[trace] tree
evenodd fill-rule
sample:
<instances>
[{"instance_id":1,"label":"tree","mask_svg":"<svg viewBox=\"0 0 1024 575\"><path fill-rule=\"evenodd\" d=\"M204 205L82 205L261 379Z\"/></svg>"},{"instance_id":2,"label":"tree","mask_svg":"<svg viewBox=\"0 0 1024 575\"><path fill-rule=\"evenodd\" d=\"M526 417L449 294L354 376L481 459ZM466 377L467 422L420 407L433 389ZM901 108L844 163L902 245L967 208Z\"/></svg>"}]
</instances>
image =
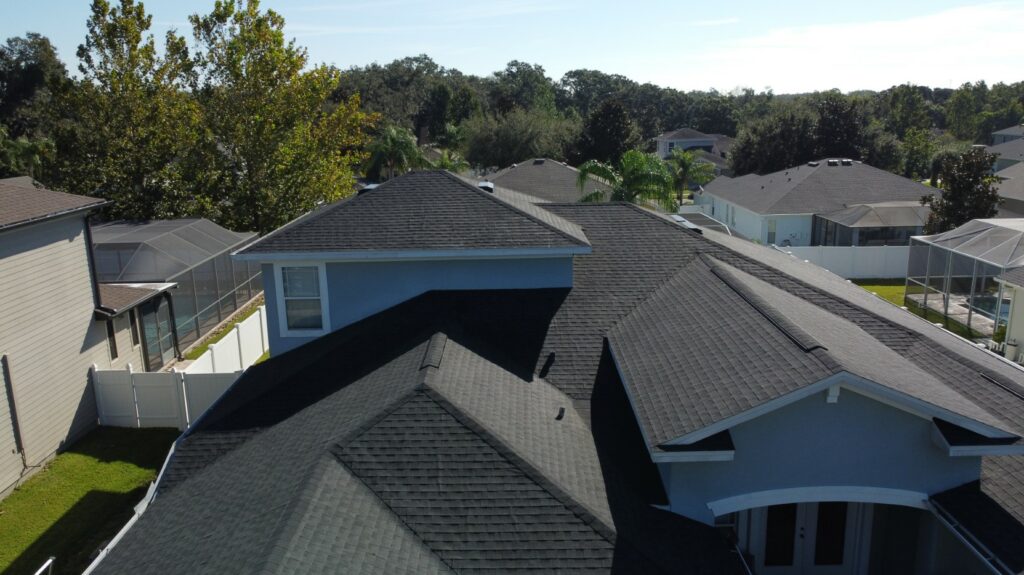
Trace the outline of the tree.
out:
<instances>
[{"instance_id":1,"label":"tree","mask_svg":"<svg viewBox=\"0 0 1024 575\"><path fill-rule=\"evenodd\" d=\"M515 109L526 110L540 109L546 111L553 111L555 107L555 97L554 84L545 74L544 69L540 65L527 63L514 60L509 62L504 70L495 73L490 85L491 99L495 110L501 114L506 114Z\"/></svg>"},{"instance_id":2,"label":"tree","mask_svg":"<svg viewBox=\"0 0 1024 575\"><path fill-rule=\"evenodd\" d=\"M309 67L305 50L284 39L284 19L273 10L261 11L257 0L218 0L211 14L190 16L195 37L202 49L195 59L203 74L195 86L203 106L205 122L212 134L215 177L211 180L225 205L222 220L235 229L251 229L265 234L323 202L335 201L353 192L355 168L365 159L366 131L376 118L361 111L359 96L352 96L331 107L327 104L341 77L336 69L322 65Z\"/></svg>"},{"instance_id":3,"label":"tree","mask_svg":"<svg viewBox=\"0 0 1024 575\"><path fill-rule=\"evenodd\" d=\"M931 140L929 131L918 128L911 128L906 132L903 142L903 166L902 175L908 178L917 179L926 177L931 174L930 165L931 159L934 153L935 147Z\"/></svg>"},{"instance_id":4,"label":"tree","mask_svg":"<svg viewBox=\"0 0 1024 575\"><path fill-rule=\"evenodd\" d=\"M612 189L610 200L637 203L644 201L654 202L668 210L674 209L673 179L664 162L652 155L635 150L630 150L623 155L616 168L601 162L590 160L579 166L577 186L582 194L591 176L604 180ZM602 201L605 195L600 191L584 196L583 201Z\"/></svg>"},{"instance_id":5,"label":"tree","mask_svg":"<svg viewBox=\"0 0 1024 575\"><path fill-rule=\"evenodd\" d=\"M54 97L64 90L70 82L64 65L58 57L55 49L47 38L35 33L29 33L24 37L9 38L4 46L0 46L0 123L7 125L9 137L17 139L23 136L33 138L47 136L54 120Z\"/></svg>"},{"instance_id":6,"label":"tree","mask_svg":"<svg viewBox=\"0 0 1024 575\"><path fill-rule=\"evenodd\" d=\"M442 150L438 159L431 164L436 169L443 169L455 173L459 173L470 169L470 164L455 151L446 150Z\"/></svg>"},{"instance_id":7,"label":"tree","mask_svg":"<svg viewBox=\"0 0 1024 575\"><path fill-rule=\"evenodd\" d=\"M882 115L885 117L887 129L902 139L908 129L915 128L926 129L931 127L931 121L929 117L927 104L918 88L909 84L904 84L891 89L882 96L885 110Z\"/></svg>"},{"instance_id":8,"label":"tree","mask_svg":"<svg viewBox=\"0 0 1024 575\"><path fill-rule=\"evenodd\" d=\"M816 149L816 156L820 158L860 158L860 150L864 141L865 120L854 100L836 90L816 95L812 104L818 116L814 134Z\"/></svg>"},{"instance_id":9,"label":"tree","mask_svg":"<svg viewBox=\"0 0 1024 575\"><path fill-rule=\"evenodd\" d=\"M640 142L640 137L636 126L620 101L616 100L606 100L588 117L584 125L580 143L580 153L585 157L608 163L616 163L626 151L637 147Z\"/></svg>"},{"instance_id":10,"label":"tree","mask_svg":"<svg viewBox=\"0 0 1024 575\"><path fill-rule=\"evenodd\" d=\"M158 54L153 36L148 33L152 19L135 0L121 0L119 7L113 7L105 0L93 0L85 42L78 49L82 79L60 102L64 119L52 130L56 151L51 165L52 175L48 183L75 193L99 195L114 202L107 210L110 217L136 219L166 218L205 214L210 205L209 200L194 188L184 169L199 147L201 117L196 102L183 89L193 70L184 39L171 32L166 35L162 56Z\"/></svg>"},{"instance_id":11,"label":"tree","mask_svg":"<svg viewBox=\"0 0 1024 575\"><path fill-rule=\"evenodd\" d=\"M815 119L811 114L803 110L790 108L746 126L740 133L730 152L730 165L737 176L753 172L760 174L773 172L804 163L815 158Z\"/></svg>"},{"instance_id":12,"label":"tree","mask_svg":"<svg viewBox=\"0 0 1024 575\"><path fill-rule=\"evenodd\" d=\"M960 226L973 219L990 218L996 215L1000 201L996 187L996 177L990 173L996 156L978 148L972 149L956 157L947 159L943 162L941 172L941 195L922 198L922 205L930 205L931 213L925 227L925 233L930 234L940 233Z\"/></svg>"},{"instance_id":13,"label":"tree","mask_svg":"<svg viewBox=\"0 0 1024 575\"><path fill-rule=\"evenodd\" d=\"M516 109L504 115L482 115L471 119L463 124L465 158L474 166L485 168L505 167L532 158L544 157L560 160L566 160L574 143L578 140L580 129L578 122L566 118L554 112Z\"/></svg>"},{"instance_id":14,"label":"tree","mask_svg":"<svg viewBox=\"0 0 1024 575\"><path fill-rule=\"evenodd\" d=\"M682 203L684 192L694 185L702 186L715 178L714 166L708 162L700 160L694 151L674 149L671 155L666 161L673 179L674 187L677 193L677 203Z\"/></svg>"},{"instance_id":15,"label":"tree","mask_svg":"<svg viewBox=\"0 0 1024 575\"><path fill-rule=\"evenodd\" d=\"M388 180L405 173L412 169L422 167L427 164L414 136L406 129L392 125L384 128L378 137L373 140L369 147L369 157L365 166L365 170L369 178Z\"/></svg>"},{"instance_id":16,"label":"tree","mask_svg":"<svg viewBox=\"0 0 1024 575\"><path fill-rule=\"evenodd\" d=\"M874 122L865 130L863 149L861 156L868 165L895 173L900 170L903 150L899 141L893 134L885 130L880 122Z\"/></svg>"},{"instance_id":17,"label":"tree","mask_svg":"<svg viewBox=\"0 0 1024 575\"><path fill-rule=\"evenodd\" d=\"M5 126L0 125L0 178L19 176L30 176L37 179L42 177L41 173L44 160L52 153L52 142L44 139L30 140L24 136L14 139L8 138Z\"/></svg>"}]
</instances>

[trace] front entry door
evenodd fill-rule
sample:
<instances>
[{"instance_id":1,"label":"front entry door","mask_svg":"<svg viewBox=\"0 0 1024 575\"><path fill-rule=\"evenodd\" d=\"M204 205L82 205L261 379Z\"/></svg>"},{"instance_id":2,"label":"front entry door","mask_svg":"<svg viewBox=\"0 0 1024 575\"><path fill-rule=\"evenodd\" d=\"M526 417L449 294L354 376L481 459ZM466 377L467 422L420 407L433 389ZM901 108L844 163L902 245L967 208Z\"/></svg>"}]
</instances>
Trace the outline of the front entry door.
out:
<instances>
[{"instance_id":1,"label":"front entry door","mask_svg":"<svg viewBox=\"0 0 1024 575\"><path fill-rule=\"evenodd\" d=\"M861 534L859 517L863 510L860 504L841 502L824 502L780 505L763 508L752 514L754 525L760 536L752 538L750 551L755 555L758 573L764 575L851 575L857 572L858 550Z\"/></svg>"}]
</instances>

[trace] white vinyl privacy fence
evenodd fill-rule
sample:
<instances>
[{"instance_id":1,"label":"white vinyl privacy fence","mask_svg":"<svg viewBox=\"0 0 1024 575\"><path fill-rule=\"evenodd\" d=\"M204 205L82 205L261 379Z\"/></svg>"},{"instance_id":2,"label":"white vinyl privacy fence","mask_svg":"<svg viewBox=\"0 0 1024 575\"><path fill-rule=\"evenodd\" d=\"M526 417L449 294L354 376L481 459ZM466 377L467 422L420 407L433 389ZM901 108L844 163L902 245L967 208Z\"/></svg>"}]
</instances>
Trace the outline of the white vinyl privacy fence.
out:
<instances>
[{"instance_id":1,"label":"white vinyl privacy fence","mask_svg":"<svg viewBox=\"0 0 1024 575\"><path fill-rule=\"evenodd\" d=\"M211 345L205 353L183 370L187 373L226 373L244 369L257 361L270 348L267 334L266 307L261 305L252 315L236 325L219 341Z\"/></svg>"},{"instance_id":2,"label":"white vinyl privacy fence","mask_svg":"<svg viewBox=\"0 0 1024 575\"><path fill-rule=\"evenodd\" d=\"M230 387L243 371L261 357L268 348L265 306L261 306L253 315L236 325L219 341L211 345L205 353L182 371L158 372L133 372L130 366L125 370L97 370L94 365L92 376L100 425L119 427L174 427L183 430L189 427Z\"/></svg>"},{"instance_id":3,"label":"white vinyl privacy fence","mask_svg":"<svg viewBox=\"0 0 1024 575\"><path fill-rule=\"evenodd\" d=\"M191 426L233 383L241 375L241 371L222 373L198 374L174 371L149 373L127 370L94 370L92 374L100 425L119 427L173 427L183 430Z\"/></svg>"},{"instance_id":4,"label":"white vinyl privacy fence","mask_svg":"<svg viewBox=\"0 0 1024 575\"><path fill-rule=\"evenodd\" d=\"M910 250L910 246L866 246L858 247L836 246L811 246L809 247L778 247L777 249L824 268L846 279L871 278L885 279L906 277Z\"/></svg>"}]
</instances>

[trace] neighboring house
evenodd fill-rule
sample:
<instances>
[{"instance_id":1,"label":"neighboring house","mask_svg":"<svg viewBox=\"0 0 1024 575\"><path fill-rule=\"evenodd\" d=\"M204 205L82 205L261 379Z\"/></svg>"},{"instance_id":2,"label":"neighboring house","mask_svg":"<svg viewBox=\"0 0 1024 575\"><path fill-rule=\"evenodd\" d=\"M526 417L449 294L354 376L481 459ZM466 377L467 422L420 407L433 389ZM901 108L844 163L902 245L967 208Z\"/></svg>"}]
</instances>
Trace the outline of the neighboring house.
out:
<instances>
[{"instance_id":1,"label":"neighboring house","mask_svg":"<svg viewBox=\"0 0 1024 575\"><path fill-rule=\"evenodd\" d=\"M582 193L577 184L579 173L577 169L561 162L543 157L519 164L515 164L492 175L488 176L488 180L498 186L517 192L524 193L543 201L560 203L575 202L595 192L602 192L606 197L610 195L611 189L608 185L594 177L590 177Z\"/></svg>"},{"instance_id":2,"label":"neighboring house","mask_svg":"<svg viewBox=\"0 0 1024 575\"><path fill-rule=\"evenodd\" d=\"M3 396L0 400L0 492L6 492L23 478L43 465L56 451L94 427L97 415L89 377L90 367L121 368L138 358L137 346L133 346L129 326L123 318L111 323L95 320L94 312L111 294L96 292L89 253L89 214L105 204L105 200L41 189L29 178L0 179L0 364Z\"/></svg>"},{"instance_id":3,"label":"neighboring house","mask_svg":"<svg viewBox=\"0 0 1024 575\"><path fill-rule=\"evenodd\" d=\"M628 573L981 573L1024 570L1024 370L834 276L775 251L721 234L702 236L655 213L622 203L520 204L441 172L418 172L309 214L239 252L239 258L265 262L273 357L249 370L177 444L142 515L106 551L93 573L295 572L314 573L444 573L572 571Z\"/></svg>"},{"instance_id":4,"label":"neighboring house","mask_svg":"<svg viewBox=\"0 0 1024 575\"><path fill-rule=\"evenodd\" d=\"M711 153L716 144L716 136L703 133L697 130L689 128L682 128L658 135L655 139L657 155L663 159L668 158L675 149L686 150L700 149Z\"/></svg>"},{"instance_id":5,"label":"neighboring house","mask_svg":"<svg viewBox=\"0 0 1024 575\"><path fill-rule=\"evenodd\" d=\"M1020 125L1013 126L993 132L992 137L992 144L997 145L1014 140L1024 138L1024 124L1018 124Z\"/></svg>"},{"instance_id":6,"label":"neighboring house","mask_svg":"<svg viewBox=\"0 0 1024 575\"><path fill-rule=\"evenodd\" d=\"M997 191L1002 201L999 206L997 218L1017 218L1024 217L1024 163L1017 163L994 174L998 179L996 186Z\"/></svg>"},{"instance_id":7,"label":"neighboring house","mask_svg":"<svg viewBox=\"0 0 1024 575\"><path fill-rule=\"evenodd\" d=\"M134 365L147 371L157 371L262 292L262 276L258 265L232 261L230 253L255 239L256 233L238 233L227 230L206 219L183 219L137 222L116 222L95 226L92 231L97 278L102 293L116 287L122 292L127 288L151 294L119 309L119 315L128 312L141 333L145 361Z\"/></svg>"},{"instance_id":8,"label":"neighboring house","mask_svg":"<svg viewBox=\"0 0 1024 575\"><path fill-rule=\"evenodd\" d=\"M702 192L695 195L695 202L709 215L723 222L739 234L762 243L784 246L834 245L876 245L880 242L906 245L908 223L906 203L917 202L924 196L934 194L935 190L911 180L855 161L843 159L826 159L761 176L752 173L738 178L719 177L705 186ZM856 234L856 240L870 243L853 243L855 236L851 230L842 241L828 234L828 230L840 231L828 225L852 221L862 226L870 221L862 221L858 216L861 212L878 214L887 211L894 225L887 225L881 217L873 230ZM905 202L899 208L889 202ZM853 213L846 211L859 206Z\"/></svg>"},{"instance_id":9,"label":"neighboring house","mask_svg":"<svg viewBox=\"0 0 1024 575\"><path fill-rule=\"evenodd\" d=\"M993 172L998 172L1018 163L1024 162L1024 139L1018 139L1008 140L1004 143L987 147L986 151L998 156L995 161L993 167Z\"/></svg>"}]
</instances>

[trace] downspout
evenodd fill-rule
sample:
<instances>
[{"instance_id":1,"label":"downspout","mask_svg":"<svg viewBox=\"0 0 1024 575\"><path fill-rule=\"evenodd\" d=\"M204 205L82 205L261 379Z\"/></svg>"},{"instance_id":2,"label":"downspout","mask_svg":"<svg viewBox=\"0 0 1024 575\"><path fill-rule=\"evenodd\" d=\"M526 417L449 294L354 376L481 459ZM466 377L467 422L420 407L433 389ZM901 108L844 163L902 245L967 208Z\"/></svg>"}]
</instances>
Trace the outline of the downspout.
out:
<instances>
[{"instance_id":1,"label":"downspout","mask_svg":"<svg viewBox=\"0 0 1024 575\"><path fill-rule=\"evenodd\" d=\"M174 310L173 299L168 290L162 293L166 299L168 305L169 321L169 325L171 330L172 340L172 345L174 349L176 360L182 360L183 358L180 349L178 334Z\"/></svg>"},{"instance_id":2,"label":"downspout","mask_svg":"<svg viewBox=\"0 0 1024 575\"><path fill-rule=\"evenodd\" d=\"M98 288L98 282L93 250L94 250L90 224L91 214L87 214L83 219L84 227L84 236L86 243L87 261L94 304L94 308L99 308L101 304Z\"/></svg>"}]
</instances>

